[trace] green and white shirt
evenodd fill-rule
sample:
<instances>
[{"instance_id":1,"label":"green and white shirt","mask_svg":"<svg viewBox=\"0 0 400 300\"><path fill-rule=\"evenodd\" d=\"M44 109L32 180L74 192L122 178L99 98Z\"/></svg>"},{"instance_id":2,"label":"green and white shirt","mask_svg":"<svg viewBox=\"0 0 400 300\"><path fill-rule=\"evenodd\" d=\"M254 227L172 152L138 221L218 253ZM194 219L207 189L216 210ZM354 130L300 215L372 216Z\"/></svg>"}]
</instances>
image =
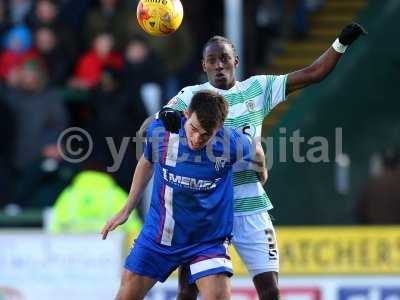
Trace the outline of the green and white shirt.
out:
<instances>
[{"instance_id":1,"label":"green and white shirt","mask_svg":"<svg viewBox=\"0 0 400 300\"><path fill-rule=\"evenodd\" d=\"M214 87L208 82L203 84L185 87L173 98L169 102L167 106L180 111L185 110L189 105L193 95L197 92L203 90L211 90L223 95L229 104L229 111L228 116L225 122L225 126L241 129L253 137L260 137L264 118L276 105L286 99L286 87L287 75L273 76L275 75L258 75L241 82L237 81L231 89L227 90L218 89ZM235 215L241 215L252 214L264 210L268 210L273 208L271 202L258 179L257 173L253 170L238 169L233 173L234 193L234 201Z\"/></svg>"}]
</instances>

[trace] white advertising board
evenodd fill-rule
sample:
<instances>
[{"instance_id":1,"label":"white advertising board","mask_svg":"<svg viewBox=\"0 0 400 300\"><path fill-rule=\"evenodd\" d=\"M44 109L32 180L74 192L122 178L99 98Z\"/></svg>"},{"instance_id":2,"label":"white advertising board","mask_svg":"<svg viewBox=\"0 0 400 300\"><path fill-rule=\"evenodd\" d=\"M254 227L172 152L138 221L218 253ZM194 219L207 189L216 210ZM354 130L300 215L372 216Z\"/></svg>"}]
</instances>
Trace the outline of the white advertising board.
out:
<instances>
[{"instance_id":1,"label":"white advertising board","mask_svg":"<svg viewBox=\"0 0 400 300\"><path fill-rule=\"evenodd\" d=\"M101 240L101 236L96 234L90 235L51 235L40 232L1 231L0 236L0 299L37 300L55 299L60 300L97 299L113 299L118 288L120 280L123 258L124 240L122 234L112 233L106 241Z\"/></svg>"}]
</instances>

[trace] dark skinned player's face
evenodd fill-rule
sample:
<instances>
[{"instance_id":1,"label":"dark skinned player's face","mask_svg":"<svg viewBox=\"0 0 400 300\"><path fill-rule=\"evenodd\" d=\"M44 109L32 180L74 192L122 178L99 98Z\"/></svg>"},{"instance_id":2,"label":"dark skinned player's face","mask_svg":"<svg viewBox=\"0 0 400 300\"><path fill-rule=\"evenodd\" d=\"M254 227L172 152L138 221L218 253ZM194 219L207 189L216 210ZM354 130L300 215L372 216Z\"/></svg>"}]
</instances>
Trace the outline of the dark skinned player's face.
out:
<instances>
[{"instance_id":1,"label":"dark skinned player's face","mask_svg":"<svg viewBox=\"0 0 400 300\"><path fill-rule=\"evenodd\" d=\"M235 54L232 48L228 43L222 42L214 42L208 46L205 50L203 59L202 63L204 72L206 72L209 82L215 87L221 89L227 90L234 86L236 80L235 77L235 70L239 62L238 58Z\"/></svg>"}]
</instances>

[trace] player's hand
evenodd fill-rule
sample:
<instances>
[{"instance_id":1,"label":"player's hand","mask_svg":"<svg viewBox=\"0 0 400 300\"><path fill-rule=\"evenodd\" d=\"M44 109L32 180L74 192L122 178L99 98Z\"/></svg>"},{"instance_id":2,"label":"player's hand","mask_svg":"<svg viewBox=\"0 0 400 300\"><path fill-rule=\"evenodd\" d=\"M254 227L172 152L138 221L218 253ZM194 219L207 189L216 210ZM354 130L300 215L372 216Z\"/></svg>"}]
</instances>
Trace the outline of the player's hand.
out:
<instances>
[{"instance_id":1,"label":"player's hand","mask_svg":"<svg viewBox=\"0 0 400 300\"><path fill-rule=\"evenodd\" d=\"M179 111L175 110L171 108L163 108L159 113L158 117L163 123L167 131L169 131L173 133L178 133L181 128L181 121L182 113Z\"/></svg>"},{"instance_id":2,"label":"player's hand","mask_svg":"<svg viewBox=\"0 0 400 300\"><path fill-rule=\"evenodd\" d=\"M266 168L263 168L263 170L257 173L258 176L261 184L263 185L267 182L268 176L268 172Z\"/></svg>"},{"instance_id":3,"label":"player's hand","mask_svg":"<svg viewBox=\"0 0 400 300\"><path fill-rule=\"evenodd\" d=\"M124 224L127 221L129 217L129 212L128 214L125 210L121 210L120 212L107 222L107 223L104 227L101 232L102 236L103 241L104 240L106 239L109 232L112 231L120 225Z\"/></svg>"},{"instance_id":4,"label":"player's hand","mask_svg":"<svg viewBox=\"0 0 400 300\"><path fill-rule=\"evenodd\" d=\"M351 45L361 34L363 35L367 35L367 31L360 25L356 23L352 23L352 24L347 25L342 31L339 37L339 42L344 45Z\"/></svg>"}]
</instances>

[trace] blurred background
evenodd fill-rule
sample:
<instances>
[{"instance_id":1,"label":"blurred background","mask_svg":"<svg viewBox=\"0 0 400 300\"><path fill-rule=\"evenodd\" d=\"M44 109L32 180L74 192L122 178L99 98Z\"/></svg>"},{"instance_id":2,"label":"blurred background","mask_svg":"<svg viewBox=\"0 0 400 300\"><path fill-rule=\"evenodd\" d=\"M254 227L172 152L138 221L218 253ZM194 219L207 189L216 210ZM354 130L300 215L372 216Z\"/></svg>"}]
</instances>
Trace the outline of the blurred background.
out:
<instances>
[{"instance_id":1,"label":"blurred background","mask_svg":"<svg viewBox=\"0 0 400 300\"><path fill-rule=\"evenodd\" d=\"M368 38L362 37L350 47L331 75L322 82L293 95L268 115L263 126L263 137L268 140L266 151L270 174L266 189L275 207L272 211L281 251L282 299L376 299L400 300L400 215L400 103L397 90L400 76L400 0L182 0L185 12L184 22L178 31L167 37L152 37L144 33L136 22L136 0L0 0L0 6L0 183L0 299L111 299L117 290L123 259L141 226L146 204L136 212L125 226L109 240L102 242L98 234L105 222L124 205L137 161L134 142L124 142L124 137L134 137L143 121L158 110L183 87L207 81L200 64L204 43L213 35L226 35L234 41L241 57L238 80L257 74L285 74L309 65L330 46L345 25L356 20L369 31ZM92 154L82 163L67 162L62 157L56 144L60 133L69 127L81 127L91 135L94 145ZM236 273L233 285L235 299L256 299L256 295L246 271L233 251ZM116 172L107 172L105 168L114 165L106 137L112 137L117 149L125 149L127 154ZM174 299L176 281L173 277L166 284L155 289L148 298ZM294 141L297 133L301 138L297 145Z\"/></svg>"}]
</instances>

